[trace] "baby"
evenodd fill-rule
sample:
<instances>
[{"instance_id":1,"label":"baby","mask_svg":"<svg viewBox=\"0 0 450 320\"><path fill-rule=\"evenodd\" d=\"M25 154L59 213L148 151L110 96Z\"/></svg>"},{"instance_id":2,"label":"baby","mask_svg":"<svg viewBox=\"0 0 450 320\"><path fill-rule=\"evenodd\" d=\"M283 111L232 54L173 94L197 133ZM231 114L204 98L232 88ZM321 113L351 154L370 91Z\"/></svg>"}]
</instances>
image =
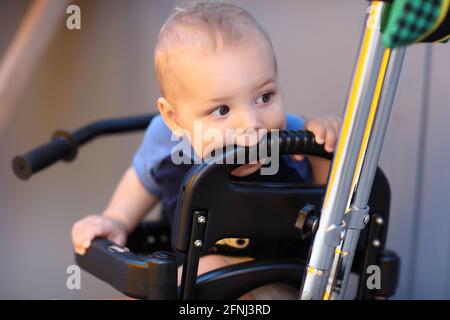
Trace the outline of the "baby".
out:
<instances>
[{"instance_id":1,"label":"baby","mask_svg":"<svg viewBox=\"0 0 450 320\"><path fill-rule=\"evenodd\" d=\"M173 222L178 189L191 164L174 164L171 152L178 142L174 142L172 134L187 141L195 154L203 158L210 142L205 136L196 137L194 128L200 124L204 132L213 129L226 136L225 131L233 129L236 144L249 145L249 133L264 129L287 129L294 130L305 129L313 132L319 144L325 144L325 150L333 152L340 129L339 118L328 116L315 118L308 121L286 113L283 108L282 94L279 86L275 54L269 37L256 20L246 11L234 5L218 2L198 3L186 9L176 9L161 29L155 50L154 60L162 95L157 101L160 116L154 118L147 130L142 144L118 185L108 205L101 215L90 215L75 223L72 230L73 245L77 254L84 254L95 237L105 237L121 245L125 244L127 236L156 204L161 200L163 212L171 225ZM298 181L320 183L326 183L331 161L311 156L293 155L282 164L284 177L296 176ZM216 254L201 256L198 274L242 261L242 259ZM242 178L256 172L262 167L258 162L238 167L231 173ZM248 298L256 298L249 293Z\"/></svg>"}]
</instances>

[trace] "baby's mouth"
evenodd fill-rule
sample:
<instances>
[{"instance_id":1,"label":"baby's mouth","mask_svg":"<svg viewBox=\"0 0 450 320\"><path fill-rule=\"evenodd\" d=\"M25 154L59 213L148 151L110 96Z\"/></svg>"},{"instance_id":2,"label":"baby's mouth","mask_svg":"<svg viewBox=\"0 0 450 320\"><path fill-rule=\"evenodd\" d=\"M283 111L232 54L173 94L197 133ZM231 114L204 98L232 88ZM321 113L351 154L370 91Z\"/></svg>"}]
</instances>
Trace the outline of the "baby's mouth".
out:
<instances>
[{"instance_id":1,"label":"baby's mouth","mask_svg":"<svg viewBox=\"0 0 450 320\"><path fill-rule=\"evenodd\" d=\"M260 169L262 165L262 164L258 162L259 163L245 164L235 169L230 173L235 176L242 177L250 175L254 173Z\"/></svg>"}]
</instances>

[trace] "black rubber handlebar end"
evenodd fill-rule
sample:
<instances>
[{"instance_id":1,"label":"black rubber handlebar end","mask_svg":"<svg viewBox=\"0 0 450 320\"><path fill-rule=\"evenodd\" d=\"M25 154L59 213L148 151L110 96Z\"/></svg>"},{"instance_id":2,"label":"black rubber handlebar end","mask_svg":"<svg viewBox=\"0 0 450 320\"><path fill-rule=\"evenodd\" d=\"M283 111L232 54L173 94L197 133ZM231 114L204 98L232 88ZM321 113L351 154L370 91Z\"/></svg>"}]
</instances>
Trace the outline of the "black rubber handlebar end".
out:
<instances>
[{"instance_id":1,"label":"black rubber handlebar end","mask_svg":"<svg viewBox=\"0 0 450 320\"><path fill-rule=\"evenodd\" d=\"M32 168L30 163L22 156L15 156L13 159L12 163L12 167L15 174L19 179L24 180L28 180L31 176L33 172L32 173Z\"/></svg>"}]
</instances>

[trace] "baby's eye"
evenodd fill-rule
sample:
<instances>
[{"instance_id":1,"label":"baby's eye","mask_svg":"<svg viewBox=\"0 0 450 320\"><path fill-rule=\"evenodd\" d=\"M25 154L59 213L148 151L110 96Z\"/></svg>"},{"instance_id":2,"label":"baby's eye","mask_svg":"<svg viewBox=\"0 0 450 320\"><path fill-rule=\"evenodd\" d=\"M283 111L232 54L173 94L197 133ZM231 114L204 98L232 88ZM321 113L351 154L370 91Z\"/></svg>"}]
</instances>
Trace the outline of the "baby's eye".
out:
<instances>
[{"instance_id":1,"label":"baby's eye","mask_svg":"<svg viewBox=\"0 0 450 320\"><path fill-rule=\"evenodd\" d=\"M256 101L257 104L266 103L268 103L270 101L273 94L273 92L267 92L259 96L257 100Z\"/></svg>"},{"instance_id":2,"label":"baby's eye","mask_svg":"<svg viewBox=\"0 0 450 320\"><path fill-rule=\"evenodd\" d=\"M222 105L213 110L210 114L215 116L222 117L229 113L230 109L228 106L224 105Z\"/></svg>"}]
</instances>

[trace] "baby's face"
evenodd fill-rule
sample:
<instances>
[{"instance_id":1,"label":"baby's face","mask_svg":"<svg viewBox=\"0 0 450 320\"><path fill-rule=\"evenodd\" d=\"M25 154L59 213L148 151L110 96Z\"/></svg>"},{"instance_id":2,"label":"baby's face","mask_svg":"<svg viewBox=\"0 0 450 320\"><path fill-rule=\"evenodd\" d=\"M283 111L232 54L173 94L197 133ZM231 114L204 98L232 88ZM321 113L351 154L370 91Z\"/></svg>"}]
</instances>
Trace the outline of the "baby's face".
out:
<instances>
[{"instance_id":1,"label":"baby's face","mask_svg":"<svg viewBox=\"0 0 450 320\"><path fill-rule=\"evenodd\" d=\"M222 147L231 141L213 139L207 132L211 129L221 133L222 137L226 137L226 130L233 129L235 140L230 144L250 145L255 144L255 140L248 136L256 137L254 133L261 129L285 129L285 114L282 104L282 97L278 83L277 74L273 54L271 48L260 40L238 46L223 48L211 54L187 49L179 53L170 66L177 72L174 76L176 85L174 89L174 115L178 128L185 130L196 153L203 156L210 151L214 141L214 148ZM198 127L202 126L202 136L198 137Z\"/></svg>"}]
</instances>

